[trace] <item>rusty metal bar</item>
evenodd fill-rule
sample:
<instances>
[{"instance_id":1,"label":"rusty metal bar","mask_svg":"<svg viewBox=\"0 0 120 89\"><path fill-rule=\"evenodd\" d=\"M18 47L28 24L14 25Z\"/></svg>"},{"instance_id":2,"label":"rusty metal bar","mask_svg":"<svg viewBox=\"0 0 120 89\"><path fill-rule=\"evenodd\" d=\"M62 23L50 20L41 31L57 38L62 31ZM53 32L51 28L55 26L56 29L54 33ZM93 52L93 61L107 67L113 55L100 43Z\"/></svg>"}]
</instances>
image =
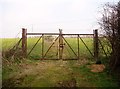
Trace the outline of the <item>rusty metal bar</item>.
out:
<instances>
[{"instance_id":1,"label":"rusty metal bar","mask_svg":"<svg viewBox=\"0 0 120 89\"><path fill-rule=\"evenodd\" d=\"M60 33L27 33L27 35L60 35ZM93 34L61 34L64 35L95 35Z\"/></svg>"},{"instance_id":2,"label":"rusty metal bar","mask_svg":"<svg viewBox=\"0 0 120 89\"><path fill-rule=\"evenodd\" d=\"M77 38L78 44L78 60L80 56L79 51L79 34Z\"/></svg>"},{"instance_id":3,"label":"rusty metal bar","mask_svg":"<svg viewBox=\"0 0 120 89\"><path fill-rule=\"evenodd\" d=\"M16 46L16 49L14 50L17 50L13 52L13 56L17 51L18 47L22 39L22 37L12 49L10 49L10 50L14 49Z\"/></svg>"},{"instance_id":4,"label":"rusty metal bar","mask_svg":"<svg viewBox=\"0 0 120 89\"><path fill-rule=\"evenodd\" d=\"M76 58L67 58L69 59L66 58L61 60L79 60Z\"/></svg>"},{"instance_id":5,"label":"rusty metal bar","mask_svg":"<svg viewBox=\"0 0 120 89\"><path fill-rule=\"evenodd\" d=\"M108 58L107 53L106 53L102 44L100 40L98 39L99 42L101 46L103 51L107 58Z\"/></svg>"},{"instance_id":6,"label":"rusty metal bar","mask_svg":"<svg viewBox=\"0 0 120 89\"><path fill-rule=\"evenodd\" d=\"M27 34L27 29L23 28L22 29L22 45L23 57L26 57L27 55L27 37L26 32Z\"/></svg>"},{"instance_id":7,"label":"rusty metal bar","mask_svg":"<svg viewBox=\"0 0 120 89\"><path fill-rule=\"evenodd\" d=\"M44 58L49 51L53 45L57 40L59 36L55 39L55 40L50 46L43 57Z\"/></svg>"},{"instance_id":8,"label":"rusty metal bar","mask_svg":"<svg viewBox=\"0 0 120 89\"><path fill-rule=\"evenodd\" d=\"M68 58L63 59L61 60L79 60L76 58L70 58L72 59ZM56 58L54 58L50 59L52 58L48 58L44 60L60 60ZM40 60L42 60L41 58Z\"/></svg>"},{"instance_id":9,"label":"rusty metal bar","mask_svg":"<svg viewBox=\"0 0 120 89\"><path fill-rule=\"evenodd\" d=\"M42 34L42 58L44 58L44 34Z\"/></svg>"},{"instance_id":10,"label":"rusty metal bar","mask_svg":"<svg viewBox=\"0 0 120 89\"><path fill-rule=\"evenodd\" d=\"M28 56L32 51L35 47L42 37L41 35L40 37L32 48L27 55Z\"/></svg>"},{"instance_id":11,"label":"rusty metal bar","mask_svg":"<svg viewBox=\"0 0 120 89\"><path fill-rule=\"evenodd\" d=\"M67 52L69 53L69 57L72 58L72 57L71 53L67 47L66 48ZM65 59L66 59L66 58L65 57Z\"/></svg>"},{"instance_id":12,"label":"rusty metal bar","mask_svg":"<svg viewBox=\"0 0 120 89\"><path fill-rule=\"evenodd\" d=\"M70 48L75 55L77 56L77 55L74 51L70 45L66 40L64 37L62 37Z\"/></svg>"},{"instance_id":13,"label":"rusty metal bar","mask_svg":"<svg viewBox=\"0 0 120 89\"><path fill-rule=\"evenodd\" d=\"M90 54L94 57L94 56L90 50L81 37L79 37L85 46L88 50Z\"/></svg>"},{"instance_id":14,"label":"rusty metal bar","mask_svg":"<svg viewBox=\"0 0 120 89\"><path fill-rule=\"evenodd\" d=\"M59 35L59 33L27 33L27 35Z\"/></svg>"},{"instance_id":15,"label":"rusty metal bar","mask_svg":"<svg viewBox=\"0 0 120 89\"><path fill-rule=\"evenodd\" d=\"M61 34L64 35L94 35L92 34Z\"/></svg>"},{"instance_id":16,"label":"rusty metal bar","mask_svg":"<svg viewBox=\"0 0 120 89\"><path fill-rule=\"evenodd\" d=\"M16 49L19 45L22 39L22 38L16 43L17 44L13 46L15 47L11 48L14 49L16 46ZM10 50L11 50L12 49L10 49Z\"/></svg>"}]
</instances>

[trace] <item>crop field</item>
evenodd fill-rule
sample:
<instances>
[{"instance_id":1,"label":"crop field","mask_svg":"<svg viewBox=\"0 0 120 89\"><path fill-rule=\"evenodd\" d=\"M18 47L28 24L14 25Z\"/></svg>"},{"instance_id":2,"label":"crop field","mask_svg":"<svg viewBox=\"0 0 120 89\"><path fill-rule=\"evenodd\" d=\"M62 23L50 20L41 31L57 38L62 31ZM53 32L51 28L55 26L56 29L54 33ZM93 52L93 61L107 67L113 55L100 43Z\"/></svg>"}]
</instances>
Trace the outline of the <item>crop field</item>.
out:
<instances>
[{"instance_id":1,"label":"crop field","mask_svg":"<svg viewBox=\"0 0 120 89\"><path fill-rule=\"evenodd\" d=\"M41 53L42 47L42 42L41 39L31 53L27 58L19 58L19 54L18 57L18 58L11 57L7 57L3 56L2 61L3 65L2 74L2 83L3 87L118 87L117 83L111 75L107 75L107 70L106 68L103 72L97 73L91 72L91 68L90 66L95 63L94 59L93 58L88 51L82 42L80 40L80 59L78 60L40 60L41 57L42 59L42 51ZM7 39L2 39L2 51L3 55L19 41L19 38L13 39L15 38ZM46 55L46 59L58 58L58 39ZM70 58L72 59L77 58L68 46L66 42L64 40L65 45L63 51L63 58L69 59ZM76 53L78 52L77 39L78 38L67 38L68 37L65 38L70 45ZM27 52L29 53L33 46L39 38L28 38L27 43ZM91 51L93 54L93 39L91 38L83 38L84 41L88 47ZM44 54L48 49L50 45L51 45L55 38L53 40L51 37L51 41L48 41L47 38L44 41ZM19 52L21 45L20 43L18 50L18 52ZM103 62L106 60L108 59L104 59Z\"/></svg>"},{"instance_id":2,"label":"crop field","mask_svg":"<svg viewBox=\"0 0 120 89\"><path fill-rule=\"evenodd\" d=\"M29 58L33 58L40 59L42 56L42 38L35 47L30 54L31 55L28 55ZM59 52L58 45L59 47L58 43L59 45L58 39L51 48L46 55L46 59L57 59L58 57L58 50ZM10 38L12 39L8 38L10 39L3 39L2 42L3 46L2 44L2 50L5 51L9 50L10 49L18 42L19 38L14 39ZM68 45L65 41L63 41L64 45L63 52L63 58L65 59L74 58L72 59L76 58L76 56L72 51ZM87 49L84 44L80 41L79 43L79 47L80 53L79 52L80 58L86 57L89 58L92 58L92 56ZM78 47L77 38L65 38L66 40L77 55L79 54L77 54L78 52ZM27 41L27 53L29 53L30 52L32 48L35 44L39 38L28 38ZM43 50L44 54L45 54L48 49L53 42L56 38L51 38L53 39L48 39L50 40L46 39L44 41L44 52ZM84 41L88 47L91 51L93 54L93 39L91 38L83 38ZM21 45L21 43L19 46L20 49Z\"/></svg>"}]
</instances>

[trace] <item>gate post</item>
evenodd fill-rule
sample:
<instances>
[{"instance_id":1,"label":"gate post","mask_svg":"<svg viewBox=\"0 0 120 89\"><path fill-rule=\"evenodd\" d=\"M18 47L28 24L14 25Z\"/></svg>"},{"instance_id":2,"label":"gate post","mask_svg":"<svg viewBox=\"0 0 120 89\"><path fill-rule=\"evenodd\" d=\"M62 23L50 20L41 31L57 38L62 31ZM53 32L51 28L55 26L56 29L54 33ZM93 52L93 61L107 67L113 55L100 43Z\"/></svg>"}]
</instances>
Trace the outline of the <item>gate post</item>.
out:
<instances>
[{"instance_id":1,"label":"gate post","mask_svg":"<svg viewBox=\"0 0 120 89\"><path fill-rule=\"evenodd\" d=\"M98 29L95 29L94 32L94 58L96 62L96 64L101 64L101 62L98 58L99 53L99 49L98 38Z\"/></svg>"},{"instance_id":2,"label":"gate post","mask_svg":"<svg viewBox=\"0 0 120 89\"><path fill-rule=\"evenodd\" d=\"M44 34L42 34L42 59L44 59Z\"/></svg>"},{"instance_id":3,"label":"gate post","mask_svg":"<svg viewBox=\"0 0 120 89\"><path fill-rule=\"evenodd\" d=\"M79 34L77 38L78 44L78 61L80 56L79 45Z\"/></svg>"},{"instance_id":4,"label":"gate post","mask_svg":"<svg viewBox=\"0 0 120 89\"><path fill-rule=\"evenodd\" d=\"M63 42L62 33L62 29L59 29L60 34L59 37L59 59L62 59L63 49Z\"/></svg>"},{"instance_id":5,"label":"gate post","mask_svg":"<svg viewBox=\"0 0 120 89\"><path fill-rule=\"evenodd\" d=\"M24 59L26 56L27 58L27 29L23 28L22 29L22 49Z\"/></svg>"}]
</instances>

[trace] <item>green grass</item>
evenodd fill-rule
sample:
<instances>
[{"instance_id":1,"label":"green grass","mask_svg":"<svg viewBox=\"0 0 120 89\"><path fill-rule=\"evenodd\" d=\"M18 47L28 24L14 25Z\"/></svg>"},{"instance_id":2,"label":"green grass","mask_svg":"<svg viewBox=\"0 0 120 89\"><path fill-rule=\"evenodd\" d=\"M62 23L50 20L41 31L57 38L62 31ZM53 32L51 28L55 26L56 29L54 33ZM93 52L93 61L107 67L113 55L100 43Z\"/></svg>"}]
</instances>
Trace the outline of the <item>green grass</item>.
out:
<instances>
[{"instance_id":1,"label":"green grass","mask_svg":"<svg viewBox=\"0 0 120 89\"><path fill-rule=\"evenodd\" d=\"M67 84L73 77L76 81L76 86L79 87L118 87L118 86L115 80L109 75L107 75L105 71L101 73L95 73L91 72L89 68L87 67L88 65L88 61L85 62L83 59L83 61L77 60L69 60L65 61L59 60L39 60L35 61L27 59L23 62L18 64L19 65L14 64L10 67L11 66L7 67L4 64L3 71L3 82L5 82L6 86L11 86L9 85L20 87L54 87L58 86L60 82L64 82L67 81ZM10 81L11 79L11 83Z\"/></svg>"},{"instance_id":2,"label":"green grass","mask_svg":"<svg viewBox=\"0 0 120 89\"><path fill-rule=\"evenodd\" d=\"M76 73L80 73L81 76L82 74L82 79L79 77L76 78L78 81L80 85L81 81L81 80L85 82L89 82L92 84L87 86L89 86L93 85L95 88L95 86L100 87L117 87L118 86L116 81L113 79L112 80L112 76L109 75L105 72L100 73L96 73L90 72L90 69L86 67L88 66L84 65L83 66L77 67L72 67L75 74Z\"/></svg>"},{"instance_id":3,"label":"green grass","mask_svg":"<svg viewBox=\"0 0 120 89\"><path fill-rule=\"evenodd\" d=\"M17 59L19 60L13 59L7 59L3 58L3 69L2 74L3 82L4 86L9 86L28 87L50 87L61 86L58 84L63 83L66 85L68 85L66 83L69 83L72 79L75 79L76 81L76 86L79 87L116 87L118 86L114 78L111 77L113 76L108 75L106 71L105 71L101 73L92 73L88 67L87 66L94 62L92 57L82 42L80 40L80 60L65 60L67 61L59 60L33 60L36 59L40 59L42 56L42 41L39 41L39 42L28 57L28 59ZM2 39L2 51L6 51L11 48L16 44L19 39L18 38L16 39ZM46 59L58 58L56 54L57 54L58 48L58 40L57 40L46 56ZM66 42L64 41L65 44L63 52L63 58L77 58L68 46ZM78 52L77 48L77 38L65 38L70 45L76 53ZM27 51L29 52L32 48L39 38L28 38L27 43ZM90 50L93 52L93 39L91 38L83 38L84 41ZM48 50L49 46L53 43L45 40L44 45L44 53ZM104 58L102 58L102 60L104 64L106 63L106 59ZM21 47L21 43L20 46L18 47ZM20 60L19 62L17 61Z\"/></svg>"},{"instance_id":4,"label":"green grass","mask_svg":"<svg viewBox=\"0 0 120 89\"><path fill-rule=\"evenodd\" d=\"M11 48L18 42L19 38L5 38L0 40L2 40L2 51L5 51Z\"/></svg>"}]
</instances>

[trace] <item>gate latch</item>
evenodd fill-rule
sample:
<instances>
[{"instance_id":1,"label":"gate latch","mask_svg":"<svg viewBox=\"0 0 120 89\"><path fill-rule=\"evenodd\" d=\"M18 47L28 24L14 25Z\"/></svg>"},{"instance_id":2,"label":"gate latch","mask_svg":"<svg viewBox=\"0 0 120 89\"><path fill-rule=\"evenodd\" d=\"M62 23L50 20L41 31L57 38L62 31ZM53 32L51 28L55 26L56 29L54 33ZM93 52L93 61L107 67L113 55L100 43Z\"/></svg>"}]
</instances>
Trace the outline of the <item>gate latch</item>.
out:
<instances>
[{"instance_id":1,"label":"gate latch","mask_svg":"<svg viewBox=\"0 0 120 89\"><path fill-rule=\"evenodd\" d=\"M64 44L60 44L59 47L62 48L64 47L65 43Z\"/></svg>"}]
</instances>

